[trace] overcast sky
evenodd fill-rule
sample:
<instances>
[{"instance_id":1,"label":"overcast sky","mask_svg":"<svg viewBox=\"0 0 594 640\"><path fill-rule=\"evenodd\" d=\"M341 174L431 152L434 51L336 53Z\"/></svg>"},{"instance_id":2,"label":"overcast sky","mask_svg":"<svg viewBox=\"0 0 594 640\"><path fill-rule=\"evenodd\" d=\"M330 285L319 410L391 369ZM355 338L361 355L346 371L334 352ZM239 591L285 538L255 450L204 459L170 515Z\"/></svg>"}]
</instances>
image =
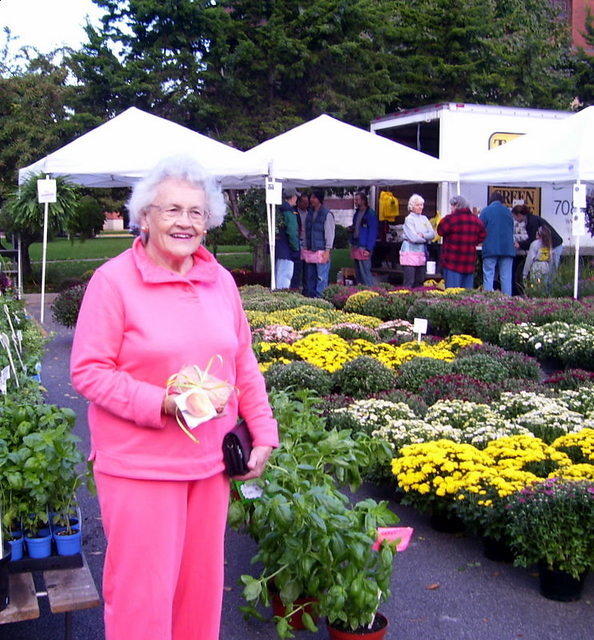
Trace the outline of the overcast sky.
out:
<instances>
[{"instance_id":1,"label":"overcast sky","mask_svg":"<svg viewBox=\"0 0 594 640\"><path fill-rule=\"evenodd\" d=\"M32 45L39 49L42 53L46 53L58 47L66 45L77 49L85 38L83 29L87 14L91 19L92 23L97 24L102 12L91 0L0 0L0 26L3 30L6 25L11 29L12 35L18 38L12 46L12 53L21 46Z\"/></svg>"}]
</instances>

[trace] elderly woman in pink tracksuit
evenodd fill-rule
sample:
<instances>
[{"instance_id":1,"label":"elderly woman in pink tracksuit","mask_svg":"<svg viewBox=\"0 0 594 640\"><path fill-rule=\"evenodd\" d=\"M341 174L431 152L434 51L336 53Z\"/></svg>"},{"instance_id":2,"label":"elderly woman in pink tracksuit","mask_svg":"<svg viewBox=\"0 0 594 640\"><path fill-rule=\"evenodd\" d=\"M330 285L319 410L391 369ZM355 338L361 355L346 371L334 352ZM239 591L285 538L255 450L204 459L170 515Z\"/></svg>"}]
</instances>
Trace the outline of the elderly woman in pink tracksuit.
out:
<instances>
[{"instance_id":1,"label":"elderly woman in pink tracksuit","mask_svg":"<svg viewBox=\"0 0 594 640\"><path fill-rule=\"evenodd\" d=\"M139 224L142 234L127 251L99 267L89 283L79 315L72 351L71 372L74 387L90 401L91 454L107 544L103 581L106 640L217 640L219 633L223 585L223 548L229 491L221 451L223 437L235 424L239 414L245 419L254 441L247 478L260 476L273 447L278 445L277 429L267 398L264 382L251 349L251 334L233 278L201 244L207 228L222 223L225 209L221 193L200 167L188 159L179 158L163 162L135 187L129 203L131 222ZM195 432L198 444L187 437L175 420L175 401L166 391L167 379L187 365L197 365L204 371L211 363L211 373L235 387L223 414L200 425Z\"/></svg>"}]
</instances>

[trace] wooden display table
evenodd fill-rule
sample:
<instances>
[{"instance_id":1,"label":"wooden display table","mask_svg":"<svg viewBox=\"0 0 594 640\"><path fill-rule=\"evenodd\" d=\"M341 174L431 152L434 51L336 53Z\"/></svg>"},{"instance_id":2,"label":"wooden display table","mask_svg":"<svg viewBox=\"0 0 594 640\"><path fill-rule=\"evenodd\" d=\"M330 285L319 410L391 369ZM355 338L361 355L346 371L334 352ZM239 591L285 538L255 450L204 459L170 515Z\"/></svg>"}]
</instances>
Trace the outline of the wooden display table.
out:
<instances>
[{"instance_id":1,"label":"wooden display table","mask_svg":"<svg viewBox=\"0 0 594 640\"><path fill-rule=\"evenodd\" d=\"M20 573L10 575L10 604L6 609L0 612L0 624L23 621L38 618L40 614L38 602L39 597L47 596L52 614L65 613L65 640L72 640L72 612L97 606L101 603L92 575L88 567L86 560L83 555L83 566L78 568L58 570L50 570L42 572L46 590L37 592L35 587L32 573Z\"/></svg>"}]
</instances>

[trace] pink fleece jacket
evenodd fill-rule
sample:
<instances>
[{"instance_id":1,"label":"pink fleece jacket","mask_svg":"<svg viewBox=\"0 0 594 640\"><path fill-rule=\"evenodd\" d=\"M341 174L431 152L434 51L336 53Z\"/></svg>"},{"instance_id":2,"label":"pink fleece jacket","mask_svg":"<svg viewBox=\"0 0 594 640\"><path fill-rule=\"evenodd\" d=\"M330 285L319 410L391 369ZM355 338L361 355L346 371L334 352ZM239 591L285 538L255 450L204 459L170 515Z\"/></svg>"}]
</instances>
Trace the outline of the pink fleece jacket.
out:
<instances>
[{"instance_id":1,"label":"pink fleece jacket","mask_svg":"<svg viewBox=\"0 0 594 640\"><path fill-rule=\"evenodd\" d=\"M264 382L251 347L251 334L233 278L202 246L194 256L194 267L183 277L152 263L138 238L131 248L98 269L88 284L77 323L71 357L71 375L74 388L90 401L91 458L99 472L130 478L184 480L206 478L223 470L222 438L235 424L239 413L246 421L255 445L278 446L277 427L269 405ZM234 385L237 390L231 396L224 415L202 424L194 431L200 444L193 443L182 431L174 418L160 413L167 379L186 365L196 364L204 370L212 357L218 354L223 358L222 365L216 358L210 373Z\"/></svg>"}]
</instances>

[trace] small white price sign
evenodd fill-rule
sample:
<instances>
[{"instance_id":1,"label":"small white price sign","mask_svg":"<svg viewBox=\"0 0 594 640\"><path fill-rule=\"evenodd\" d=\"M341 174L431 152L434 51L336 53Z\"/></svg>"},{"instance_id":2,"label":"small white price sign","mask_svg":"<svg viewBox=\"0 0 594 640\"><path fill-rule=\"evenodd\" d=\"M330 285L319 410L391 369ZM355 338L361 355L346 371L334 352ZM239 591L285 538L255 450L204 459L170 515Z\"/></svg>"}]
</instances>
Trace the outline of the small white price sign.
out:
<instances>
[{"instance_id":1,"label":"small white price sign","mask_svg":"<svg viewBox=\"0 0 594 640\"><path fill-rule=\"evenodd\" d=\"M38 201L40 203L55 203L57 200L57 193L56 180L52 179L41 179L37 181Z\"/></svg>"},{"instance_id":2,"label":"small white price sign","mask_svg":"<svg viewBox=\"0 0 594 640\"><path fill-rule=\"evenodd\" d=\"M282 204L282 182L276 180L272 178L266 178L265 190L266 192L266 203L269 204L278 205Z\"/></svg>"},{"instance_id":3,"label":"small white price sign","mask_svg":"<svg viewBox=\"0 0 594 640\"><path fill-rule=\"evenodd\" d=\"M414 318L413 327L413 331L416 333L426 334L428 327L428 320L423 318Z\"/></svg>"}]
</instances>

